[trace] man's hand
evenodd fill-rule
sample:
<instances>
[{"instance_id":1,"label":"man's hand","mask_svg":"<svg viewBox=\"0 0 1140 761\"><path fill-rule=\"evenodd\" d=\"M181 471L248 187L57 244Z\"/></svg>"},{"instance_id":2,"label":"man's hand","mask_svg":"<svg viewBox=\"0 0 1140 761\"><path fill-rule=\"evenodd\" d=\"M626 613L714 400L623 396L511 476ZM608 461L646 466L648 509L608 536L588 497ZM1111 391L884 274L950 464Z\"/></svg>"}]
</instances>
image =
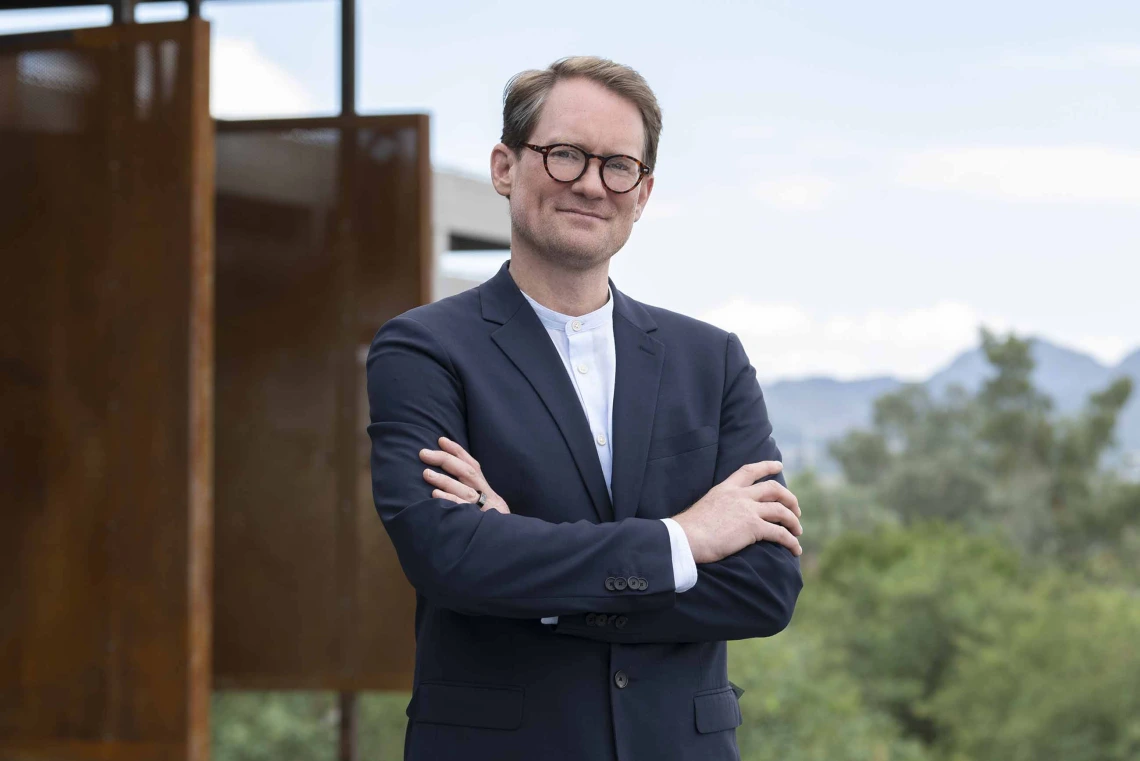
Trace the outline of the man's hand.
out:
<instances>
[{"instance_id":1,"label":"man's hand","mask_svg":"<svg viewBox=\"0 0 1140 761\"><path fill-rule=\"evenodd\" d=\"M460 504L476 502L480 491L488 496L482 511L493 509L505 514L511 513L508 506L490 487L483 475L479 463L458 444L445 437L440 437L438 441L442 450L432 450L424 449L419 452L421 460L431 465L442 468L454 478L436 472L430 469L424 469L423 479L434 487L431 497L447 499Z\"/></svg>"},{"instance_id":2,"label":"man's hand","mask_svg":"<svg viewBox=\"0 0 1140 761\"><path fill-rule=\"evenodd\" d=\"M803 552L797 537L804 533L799 520L800 512L797 498L785 487L776 481L755 482L759 479L782 472L782 463L773 460L746 464L715 487L688 509L672 518L684 529L697 564L716 562L760 541L770 541L782 544L798 556Z\"/></svg>"}]
</instances>

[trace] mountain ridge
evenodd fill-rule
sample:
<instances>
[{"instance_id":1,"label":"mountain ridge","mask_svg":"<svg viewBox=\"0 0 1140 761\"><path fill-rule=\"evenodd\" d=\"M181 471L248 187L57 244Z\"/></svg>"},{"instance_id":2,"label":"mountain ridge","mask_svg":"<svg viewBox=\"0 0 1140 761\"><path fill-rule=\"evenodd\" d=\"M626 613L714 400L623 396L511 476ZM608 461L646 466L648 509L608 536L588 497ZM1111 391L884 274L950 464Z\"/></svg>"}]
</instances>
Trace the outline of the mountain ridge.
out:
<instances>
[{"instance_id":1,"label":"mountain ridge","mask_svg":"<svg viewBox=\"0 0 1140 761\"><path fill-rule=\"evenodd\" d=\"M763 389L778 442L791 468L809 466L827 469L826 443L852 429L870 426L875 398L909 383L889 375L849 380L840 380L818 375L807 378L768 382ZM1114 365L1105 365L1087 353L1059 345L1041 337L1029 337L1034 362L1033 380L1036 386L1053 400L1055 413L1074 414L1083 407L1090 393L1102 390L1121 375L1133 378L1134 390L1119 419L1116 433L1120 450L1140 456L1140 347ZM926 379L916 383L926 386L935 396L942 396L953 384L975 393L993 372L980 345L960 353Z\"/></svg>"}]
</instances>

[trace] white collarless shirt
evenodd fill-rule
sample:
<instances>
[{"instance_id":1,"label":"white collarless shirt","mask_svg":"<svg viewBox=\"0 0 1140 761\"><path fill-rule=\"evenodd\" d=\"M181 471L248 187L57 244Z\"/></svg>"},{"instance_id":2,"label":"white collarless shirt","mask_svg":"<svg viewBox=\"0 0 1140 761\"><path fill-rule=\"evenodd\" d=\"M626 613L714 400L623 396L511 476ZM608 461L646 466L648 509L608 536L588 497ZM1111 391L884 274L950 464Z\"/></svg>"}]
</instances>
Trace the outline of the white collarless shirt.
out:
<instances>
[{"instance_id":1,"label":"white collarless shirt","mask_svg":"<svg viewBox=\"0 0 1140 761\"><path fill-rule=\"evenodd\" d=\"M539 318L558 351L587 418L608 490L612 499L611 479L613 458L612 419L617 360L613 326L613 298L611 290L604 306L588 314L576 317L562 314L541 305L526 294L522 293ZM673 519L663 519L669 534L676 592L683 593L695 586L698 576L695 561L683 529ZM556 624L559 617L542 618L543 623Z\"/></svg>"}]
</instances>

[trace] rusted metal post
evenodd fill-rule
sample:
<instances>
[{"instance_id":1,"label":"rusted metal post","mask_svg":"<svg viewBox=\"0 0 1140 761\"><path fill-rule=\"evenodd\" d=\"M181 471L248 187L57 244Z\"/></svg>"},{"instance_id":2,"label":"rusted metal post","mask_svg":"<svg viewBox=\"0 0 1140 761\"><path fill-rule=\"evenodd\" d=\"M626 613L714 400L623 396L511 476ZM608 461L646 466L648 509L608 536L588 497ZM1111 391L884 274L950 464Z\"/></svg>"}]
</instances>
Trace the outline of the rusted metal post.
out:
<instances>
[{"instance_id":1,"label":"rusted metal post","mask_svg":"<svg viewBox=\"0 0 1140 761\"><path fill-rule=\"evenodd\" d=\"M341 0L341 116L348 116L355 115L356 111L356 4L355 0Z\"/></svg>"},{"instance_id":2,"label":"rusted metal post","mask_svg":"<svg viewBox=\"0 0 1140 761\"><path fill-rule=\"evenodd\" d=\"M135 3L134 0L112 0L111 4L112 10L112 22L115 24L129 24L134 23L135 19L134 7Z\"/></svg>"},{"instance_id":3,"label":"rusted metal post","mask_svg":"<svg viewBox=\"0 0 1140 761\"><path fill-rule=\"evenodd\" d=\"M357 696L355 692L342 690L339 694L339 742L338 761L357 761Z\"/></svg>"}]
</instances>

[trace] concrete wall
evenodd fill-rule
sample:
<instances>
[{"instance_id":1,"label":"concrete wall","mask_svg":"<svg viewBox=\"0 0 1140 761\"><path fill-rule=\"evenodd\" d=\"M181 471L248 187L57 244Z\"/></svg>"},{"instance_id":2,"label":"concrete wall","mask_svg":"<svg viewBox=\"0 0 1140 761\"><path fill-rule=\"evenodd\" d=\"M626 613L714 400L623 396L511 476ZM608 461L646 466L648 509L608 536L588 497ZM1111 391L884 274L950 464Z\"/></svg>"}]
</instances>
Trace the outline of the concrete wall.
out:
<instances>
[{"instance_id":1,"label":"concrete wall","mask_svg":"<svg viewBox=\"0 0 1140 761\"><path fill-rule=\"evenodd\" d=\"M457 172L436 170L433 174L433 240L434 264L433 301L466 290L479 284L494 274L501 262L509 257L510 225L507 201L494 190L489 178L483 179ZM498 251L469 251L449 253L451 235L458 235L500 243L505 249Z\"/></svg>"}]
</instances>

